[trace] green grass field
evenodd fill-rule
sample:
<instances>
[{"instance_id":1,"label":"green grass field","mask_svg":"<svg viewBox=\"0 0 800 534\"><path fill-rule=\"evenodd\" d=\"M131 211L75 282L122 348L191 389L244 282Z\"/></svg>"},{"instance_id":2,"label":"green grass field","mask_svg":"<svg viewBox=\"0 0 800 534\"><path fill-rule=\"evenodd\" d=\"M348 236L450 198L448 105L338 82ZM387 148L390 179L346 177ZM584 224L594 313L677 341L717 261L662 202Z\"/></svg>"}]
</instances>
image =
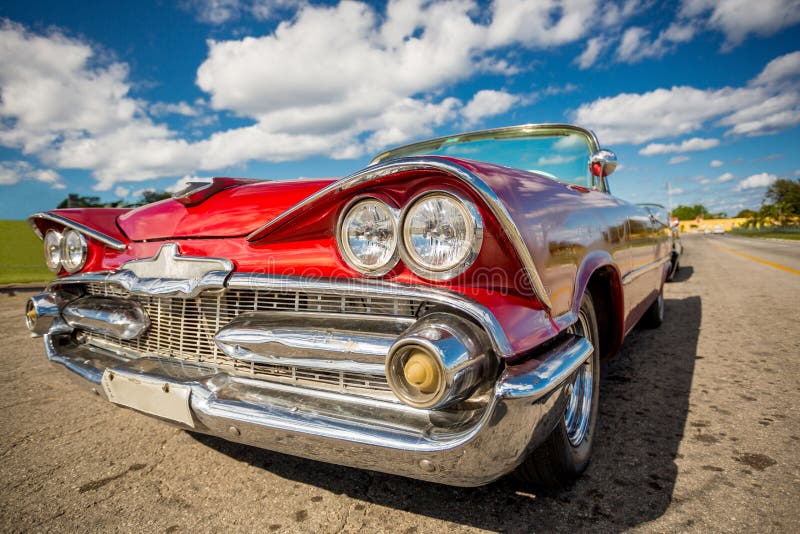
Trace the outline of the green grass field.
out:
<instances>
[{"instance_id":1,"label":"green grass field","mask_svg":"<svg viewBox=\"0 0 800 534\"><path fill-rule=\"evenodd\" d=\"M0 284L51 281L55 276L45 265L44 260L42 242L33 232L27 221L5 220L0 220Z\"/></svg>"},{"instance_id":2,"label":"green grass field","mask_svg":"<svg viewBox=\"0 0 800 534\"><path fill-rule=\"evenodd\" d=\"M730 231L732 234L746 237L769 238L773 238L793 240L800 240L800 227L764 227L760 228L736 228Z\"/></svg>"}]
</instances>

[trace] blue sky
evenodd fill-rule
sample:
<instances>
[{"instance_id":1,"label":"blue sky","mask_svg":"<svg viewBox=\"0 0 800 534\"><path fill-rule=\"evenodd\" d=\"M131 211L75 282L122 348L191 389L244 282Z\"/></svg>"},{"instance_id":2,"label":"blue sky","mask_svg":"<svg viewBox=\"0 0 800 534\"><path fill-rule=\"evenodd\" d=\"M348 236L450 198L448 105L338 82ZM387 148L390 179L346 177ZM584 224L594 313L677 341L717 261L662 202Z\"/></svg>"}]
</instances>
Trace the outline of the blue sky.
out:
<instances>
[{"instance_id":1,"label":"blue sky","mask_svg":"<svg viewBox=\"0 0 800 534\"><path fill-rule=\"evenodd\" d=\"M18 219L53 207L69 193L134 200L145 189L169 189L195 177L236 176L279 179L342 176L357 170L385 148L436 135L529 122L573 122L596 130L602 144L617 151L622 167L610 180L614 193L632 202L667 202L666 183L671 184L673 205L702 203L715 212L759 207L766 186L776 179L800 177L800 0L685 0L674 2L639 0L499 0L494 2L401 0L385 3L241 0L125 2L3 2L0 13L0 218Z\"/></svg>"}]
</instances>

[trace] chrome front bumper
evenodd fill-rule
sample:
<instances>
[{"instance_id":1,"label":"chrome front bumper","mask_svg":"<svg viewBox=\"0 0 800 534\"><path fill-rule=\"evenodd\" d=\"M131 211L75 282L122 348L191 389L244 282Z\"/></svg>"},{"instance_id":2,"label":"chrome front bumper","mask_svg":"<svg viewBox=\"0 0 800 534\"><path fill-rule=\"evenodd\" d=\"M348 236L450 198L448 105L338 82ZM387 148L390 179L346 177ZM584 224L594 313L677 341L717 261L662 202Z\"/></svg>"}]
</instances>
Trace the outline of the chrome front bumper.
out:
<instances>
[{"instance_id":1,"label":"chrome front bumper","mask_svg":"<svg viewBox=\"0 0 800 534\"><path fill-rule=\"evenodd\" d=\"M302 457L458 486L476 486L488 483L511 471L546 438L563 415L566 399L565 382L592 353L593 348L585 338L567 335L534 358L504 369L482 403L457 409L431 410L415 409L398 403L251 379L215 371L202 365L161 358L127 359L100 348L73 343L68 336L44 335L47 358L67 370L94 393L109 400L102 386L104 373L162 382L166 388L188 389L192 425L177 424L195 431L262 448Z\"/></svg>"}]
</instances>

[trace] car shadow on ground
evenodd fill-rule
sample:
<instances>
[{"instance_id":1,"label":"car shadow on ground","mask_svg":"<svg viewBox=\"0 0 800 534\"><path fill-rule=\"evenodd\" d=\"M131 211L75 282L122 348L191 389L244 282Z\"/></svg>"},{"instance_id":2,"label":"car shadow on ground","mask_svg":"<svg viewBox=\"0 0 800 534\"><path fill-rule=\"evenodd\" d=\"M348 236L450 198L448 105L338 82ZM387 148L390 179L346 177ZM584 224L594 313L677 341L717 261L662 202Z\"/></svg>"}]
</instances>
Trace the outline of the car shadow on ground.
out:
<instances>
[{"instance_id":1,"label":"car shadow on ground","mask_svg":"<svg viewBox=\"0 0 800 534\"><path fill-rule=\"evenodd\" d=\"M600 425L592 464L584 475L573 487L551 495L540 494L522 487L510 477L480 488L456 488L302 459L229 442L217 438L195 434L196 440L238 460L266 470L288 480L311 485L361 501L352 506L363 510L366 503L403 510L455 523L494 531L517 532L587 529L620 530L654 520L664 514L672 501L677 472L676 460L690 408L689 397L697 354L696 350L701 319L701 301L699 297L666 300L666 322L657 330L636 329L629 335L620 353L605 367L601 391ZM690 275L691 267L680 269Z\"/></svg>"},{"instance_id":2,"label":"car shadow on ground","mask_svg":"<svg viewBox=\"0 0 800 534\"><path fill-rule=\"evenodd\" d=\"M693 268L690 266L680 266L679 270L675 273L670 283L678 283L686 281L692 277L693 273Z\"/></svg>"}]
</instances>

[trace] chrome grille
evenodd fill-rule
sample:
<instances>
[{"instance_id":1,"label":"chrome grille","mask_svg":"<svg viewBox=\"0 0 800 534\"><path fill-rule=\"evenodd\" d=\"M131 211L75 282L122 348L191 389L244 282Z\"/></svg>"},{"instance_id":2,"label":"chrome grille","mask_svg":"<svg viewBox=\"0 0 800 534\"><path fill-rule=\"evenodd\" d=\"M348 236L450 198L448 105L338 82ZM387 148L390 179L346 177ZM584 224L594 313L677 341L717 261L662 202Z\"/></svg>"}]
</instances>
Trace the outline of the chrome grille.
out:
<instances>
[{"instance_id":1,"label":"chrome grille","mask_svg":"<svg viewBox=\"0 0 800 534\"><path fill-rule=\"evenodd\" d=\"M315 311L400 317L417 317L427 312L432 304L420 300L385 297L358 297L326 294L303 291L280 292L249 289L234 289L203 293L194 298L185 299L181 298L132 295L117 284L92 282L84 285L89 295L124 297L139 302L149 317L152 325L142 336L133 340L123 340L106 335L93 333L89 335L89 343L100 347L122 352L132 357L155 356L208 365L216 369L254 378L295 383L304 386L372 394L390 391L385 377L359 373L317 370L286 366L252 363L231 359L219 350L214 342L214 336L218 330L242 313L257 311Z\"/></svg>"}]
</instances>

